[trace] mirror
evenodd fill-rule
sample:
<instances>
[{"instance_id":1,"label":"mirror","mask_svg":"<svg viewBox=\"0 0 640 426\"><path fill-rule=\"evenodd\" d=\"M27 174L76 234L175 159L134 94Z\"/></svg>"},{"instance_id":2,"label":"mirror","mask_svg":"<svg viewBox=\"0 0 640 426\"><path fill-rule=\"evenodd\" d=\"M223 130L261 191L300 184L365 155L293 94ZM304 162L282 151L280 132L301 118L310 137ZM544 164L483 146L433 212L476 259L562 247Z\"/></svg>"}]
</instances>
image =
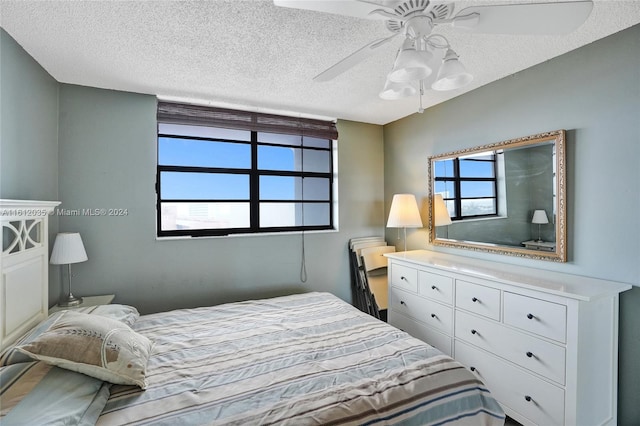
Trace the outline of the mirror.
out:
<instances>
[{"instance_id":1,"label":"mirror","mask_svg":"<svg viewBox=\"0 0 640 426\"><path fill-rule=\"evenodd\" d=\"M429 157L429 241L434 245L476 250L529 258L566 262L565 135L565 130L559 130Z\"/></svg>"}]
</instances>

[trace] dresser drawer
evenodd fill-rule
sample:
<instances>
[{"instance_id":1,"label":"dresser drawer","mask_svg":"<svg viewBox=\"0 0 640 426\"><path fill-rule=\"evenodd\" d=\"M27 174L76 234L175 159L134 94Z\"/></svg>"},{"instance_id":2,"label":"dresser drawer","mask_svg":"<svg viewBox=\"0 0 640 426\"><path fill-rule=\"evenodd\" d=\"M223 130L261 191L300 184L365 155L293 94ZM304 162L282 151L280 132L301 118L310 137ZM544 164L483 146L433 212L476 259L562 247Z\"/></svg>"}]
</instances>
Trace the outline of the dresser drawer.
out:
<instances>
[{"instance_id":1,"label":"dresser drawer","mask_svg":"<svg viewBox=\"0 0 640 426\"><path fill-rule=\"evenodd\" d=\"M452 304L453 300L453 280L452 278L424 271L418 271L418 275L419 293L424 296L447 304Z\"/></svg>"},{"instance_id":2,"label":"dresser drawer","mask_svg":"<svg viewBox=\"0 0 640 426\"><path fill-rule=\"evenodd\" d=\"M485 384L502 405L516 412L534 424L547 426L564 424L565 395L563 389L529 374L523 370L482 351L456 340L455 345L455 359L470 368Z\"/></svg>"},{"instance_id":3,"label":"dresser drawer","mask_svg":"<svg viewBox=\"0 0 640 426\"><path fill-rule=\"evenodd\" d=\"M456 283L456 307L458 307L495 320L500 320L500 290L469 282L458 280Z\"/></svg>"},{"instance_id":4,"label":"dresser drawer","mask_svg":"<svg viewBox=\"0 0 640 426\"><path fill-rule=\"evenodd\" d=\"M423 341L439 350L448 356L452 356L452 338L445 334L437 331L410 318L404 316L392 310L389 313L389 323L394 326L406 332L412 336Z\"/></svg>"},{"instance_id":5,"label":"dresser drawer","mask_svg":"<svg viewBox=\"0 0 640 426\"><path fill-rule=\"evenodd\" d=\"M559 304L521 295L505 292L504 295L504 322L515 327L561 342L566 342L566 306Z\"/></svg>"},{"instance_id":6,"label":"dresser drawer","mask_svg":"<svg viewBox=\"0 0 640 426\"><path fill-rule=\"evenodd\" d=\"M391 288L391 305L393 310L404 315L418 320L449 335L453 334L453 310L452 308L430 300L426 299L396 288Z\"/></svg>"},{"instance_id":7,"label":"dresser drawer","mask_svg":"<svg viewBox=\"0 0 640 426\"><path fill-rule=\"evenodd\" d=\"M506 327L501 324L462 312L456 311L455 337L463 340L510 361L560 384L565 384L565 348L561 346L551 343Z\"/></svg>"},{"instance_id":8,"label":"dresser drawer","mask_svg":"<svg viewBox=\"0 0 640 426\"><path fill-rule=\"evenodd\" d=\"M417 293L418 289L418 272L416 269L409 267L392 263L391 266L391 284L392 286L407 290L412 292Z\"/></svg>"}]
</instances>

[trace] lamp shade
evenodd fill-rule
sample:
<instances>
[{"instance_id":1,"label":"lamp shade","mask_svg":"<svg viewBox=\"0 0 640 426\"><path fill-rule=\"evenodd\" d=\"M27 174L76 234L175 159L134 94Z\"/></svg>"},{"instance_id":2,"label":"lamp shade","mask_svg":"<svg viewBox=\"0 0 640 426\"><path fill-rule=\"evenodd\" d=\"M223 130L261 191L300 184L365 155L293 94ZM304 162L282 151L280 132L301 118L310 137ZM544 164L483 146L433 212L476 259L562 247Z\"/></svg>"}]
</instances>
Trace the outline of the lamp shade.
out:
<instances>
[{"instance_id":1,"label":"lamp shade","mask_svg":"<svg viewBox=\"0 0 640 426\"><path fill-rule=\"evenodd\" d=\"M449 49L445 55L442 65L438 73L436 81L431 86L434 90L443 91L457 89L467 85L473 80L473 76L467 72L463 64L459 61L456 53Z\"/></svg>"},{"instance_id":2,"label":"lamp shade","mask_svg":"<svg viewBox=\"0 0 640 426\"><path fill-rule=\"evenodd\" d=\"M450 225L452 222L448 210L441 194L435 194L433 199L434 207L434 226L443 226Z\"/></svg>"},{"instance_id":3,"label":"lamp shade","mask_svg":"<svg viewBox=\"0 0 640 426\"><path fill-rule=\"evenodd\" d=\"M388 76L388 79L394 82L404 83L421 80L427 78L433 71L429 65L430 61L433 56L431 52L424 50L417 50L413 48L401 50L395 62L394 67Z\"/></svg>"},{"instance_id":4,"label":"lamp shade","mask_svg":"<svg viewBox=\"0 0 640 426\"><path fill-rule=\"evenodd\" d=\"M535 224L548 224L549 222L545 210L535 210L532 219L532 223Z\"/></svg>"},{"instance_id":5,"label":"lamp shade","mask_svg":"<svg viewBox=\"0 0 640 426\"><path fill-rule=\"evenodd\" d=\"M87 261L88 259L81 237L79 233L60 233L56 236L50 260L50 264L69 264Z\"/></svg>"},{"instance_id":6,"label":"lamp shade","mask_svg":"<svg viewBox=\"0 0 640 426\"><path fill-rule=\"evenodd\" d=\"M417 93L417 89L410 83L398 83L387 79L384 86L383 90L379 93L379 97L386 100L395 100L415 95Z\"/></svg>"},{"instance_id":7,"label":"lamp shade","mask_svg":"<svg viewBox=\"0 0 640 426\"><path fill-rule=\"evenodd\" d=\"M399 228L414 227L423 227L416 199L413 194L395 194L393 197L388 220L387 227L395 227Z\"/></svg>"}]
</instances>

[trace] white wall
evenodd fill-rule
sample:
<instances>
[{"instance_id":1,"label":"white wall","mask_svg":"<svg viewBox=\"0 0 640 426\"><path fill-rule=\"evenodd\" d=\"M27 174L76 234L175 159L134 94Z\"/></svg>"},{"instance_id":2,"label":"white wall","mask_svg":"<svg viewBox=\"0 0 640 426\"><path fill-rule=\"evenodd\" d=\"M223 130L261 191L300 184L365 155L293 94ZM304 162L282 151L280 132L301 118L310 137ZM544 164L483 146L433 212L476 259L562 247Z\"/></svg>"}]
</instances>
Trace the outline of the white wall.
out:
<instances>
[{"instance_id":1,"label":"white wall","mask_svg":"<svg viewBox=\"0 0 640 426\"><path fill-rule=\"evenodd\" d=\"M306 291L329 291L346 300L350 300L347 242L352 237L366 235L383 235L383 144L381 126L339 121L338 165L339 205L339 232L305 234L307 283L300 281L302 238L301 234L160 241L155 239L156 99L150 96L62 84L60 90L60 198L65 209L81 209L120 208L128 210L128 216L118 217L64 216L59 218L61 230L81 232L90 261L74 266L74 292L81 295L116 293L116 301L135 305L143 312L220 303L235 300Z\"/></svg>"},{"instance_id":2,"label":"white wall","mask_svg":"<svg viewBox=\"0 0 640 426\"><path fill-rule=\"evenodd\" d=\"M558 129L567 129L568 263L562 264L542 261L522 260L507 256L489 255L468 251L428 246L427 228L412 232L409 238L409 249L426 248L486 259L620 281L640 285L640 25L463 95L415 115L385 126L385 200L389 203L393 193L409 191L424 199L427 195L427 158L431 155ZM640 407L637 403L640 392L640 313L640 286L621 296L620 369L620 424L640 424ZM396 234L387 231L388 240ZM428 217L423 209L423 221Z\"/></svg>"}]
</instances>

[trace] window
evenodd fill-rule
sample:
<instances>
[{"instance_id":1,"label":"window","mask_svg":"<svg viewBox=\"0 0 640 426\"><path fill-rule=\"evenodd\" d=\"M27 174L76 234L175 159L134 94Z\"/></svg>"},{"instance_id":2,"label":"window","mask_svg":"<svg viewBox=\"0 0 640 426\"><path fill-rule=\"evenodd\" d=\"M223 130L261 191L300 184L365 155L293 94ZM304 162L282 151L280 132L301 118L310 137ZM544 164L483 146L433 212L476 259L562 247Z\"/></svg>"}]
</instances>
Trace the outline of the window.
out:
<instances>
[{"instance_id":1,"label":"window","mask_svg":"<svg viewBox=\"0 0 640 426\"><path fill-rule=\"evenodd\" d=\"M492 152L459 157L435 162L434 170L435 184L435 192L442 195L452 220L461 220L467 218L494 216L498 214L497 202L498 198L496 171L496 151Z\"/></svg>"},{"instance_id":2,"label":"window","mask_svg":"<svg viewBox=\"0 0 640 426\"><path fill-rule=\"evenodd\" d=\"M334 229L334 146L337 135L335 123L191 105L158 102L157 236L211 236L253 233Z\"/></svg>"}]
</instances>

